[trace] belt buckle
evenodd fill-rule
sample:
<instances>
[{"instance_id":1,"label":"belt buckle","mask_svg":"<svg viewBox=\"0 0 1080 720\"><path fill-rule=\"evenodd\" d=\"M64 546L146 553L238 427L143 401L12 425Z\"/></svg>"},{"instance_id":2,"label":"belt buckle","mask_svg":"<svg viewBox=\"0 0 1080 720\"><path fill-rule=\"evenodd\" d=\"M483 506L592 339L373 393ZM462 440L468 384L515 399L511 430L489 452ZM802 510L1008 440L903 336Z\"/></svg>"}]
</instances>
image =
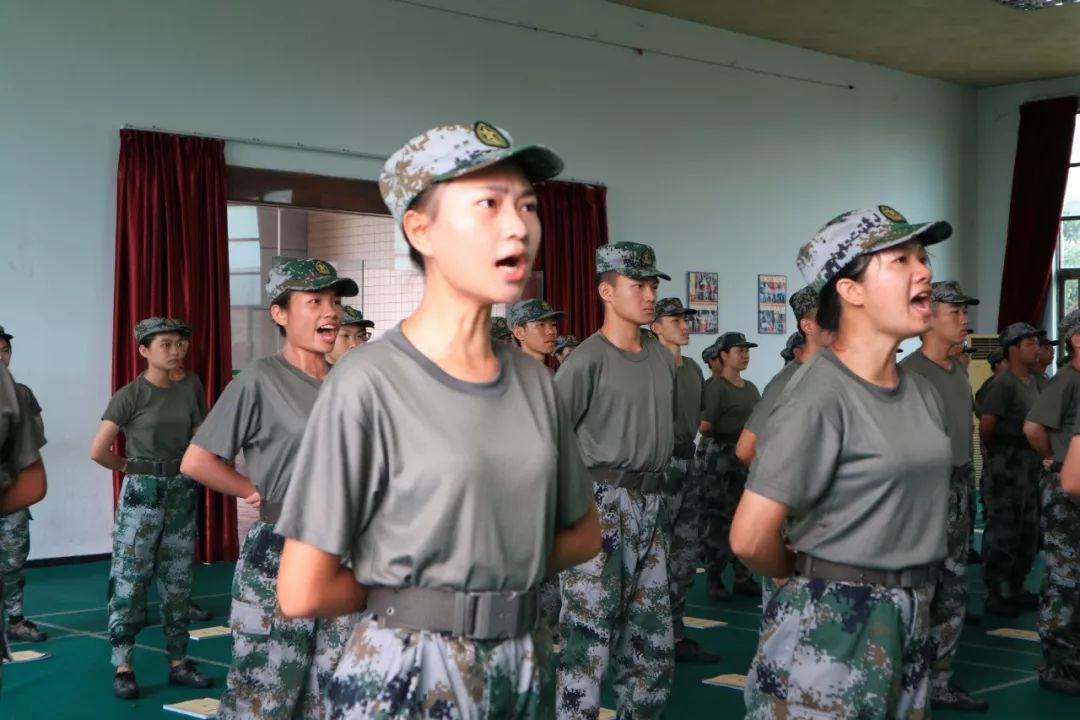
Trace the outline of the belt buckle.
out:
<instances>
[{"instance_id":1,"label":"belt buckle","mask_svg":"<svg viewBox=\"0 0 1080 720\"><path fill-rule=\"evenodd\" d=\"M492 640L512 637L517 632L521 602L515 602L518 598L518 594L515 590L507 593L480 593L476 597L473 634L478 639Z\"/></svg>"},{"instance_id":2,"label":"belt buckle","mask_svg":"<svg viewBox=\"0 0 1080 720\"><path fill-rule=\"evenodd\" d=\"M453 637L468 637L474 633L477 615L478 597L474 594L466 592L459 592L454 595L454 605L453 622L451 630Z\"/></svg>"}]
</instances>

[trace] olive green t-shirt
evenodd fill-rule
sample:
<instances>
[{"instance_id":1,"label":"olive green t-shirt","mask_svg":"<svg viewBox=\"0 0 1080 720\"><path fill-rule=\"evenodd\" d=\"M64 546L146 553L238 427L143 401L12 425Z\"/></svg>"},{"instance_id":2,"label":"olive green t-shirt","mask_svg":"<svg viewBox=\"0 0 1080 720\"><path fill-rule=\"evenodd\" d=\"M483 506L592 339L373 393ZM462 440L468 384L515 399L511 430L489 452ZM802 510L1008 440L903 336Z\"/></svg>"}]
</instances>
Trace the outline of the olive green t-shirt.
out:
<instances>
[{"instance_id":1,"label":"olive green t-shirt","mask_svg":"<svg viewBox=\"0 0 1080 720\"><path fill-rule=\"evenodd\" d=\"M378 340L352 351L338 363L319 396L300 447L276 532L342 557L363 585L476 591L524 590L537 586L544 577L555 532L580 520L593 504L593 489L580 454L567 408L556 392L550 371L514 347L494 344L500 374L491 382L471 383L453 378L418 351L397 326Z\"/></svg>"},{"instance_id":2,"label":"olive green t-shirt","mask_svg":"<svg viewBox=\"0 0 1080 720\"><path fill-rule=\"evenodd\" d=\"M789 382L758 439L758 453L750 469L746 489L790 507L788 539L798 552L833 562L884 570L897 570L941 560L946 555L946 529L952 454L943 402L928 380L902 367L898 369L899 383L895 388L883 388L867 382L846 368L828 348L817 353Z\"/></svg>"},{"instance_id":3,"label":"olive green t-shirt","mask_svg":"<svg viewBox=\"0 0 1080 720\"><path fill-rule=\"evenodd\" d=\"M996 376L992 375L986 379L975 393L975 409L977 416L981 417L982 413L982 406L993 381Z\"/></svg>"},{"instance_id":4,"label":"olive green t-shirt","mask_svg":"<svg viewBox=\"0 0 1080 720\"><path fill-rule=\"evenodd\" d=\"M981 409L982 414L996 417L993 436L994 441L1011 443L1026 442L1026 437L1023 432L1023 424L1039 395L1038 385L1034 375L1030 375L1029 382L1025 384L1013 372L1005 372L995 378L984 398Z\"/></svg>"},{"instance_id":5,"label":"olive green t-shirt","mask_svg":"<svg viewBox=\"0 0 1080 720\"><path fill-rule=\"evenodd\" d=\"M702 410L704 409L704 377L700 366L691 358L683 356L681 366L677 366L675 378L676 400L675 443L679 445L693 442L697 434Z\"/></svg>"},{"instance_id":6,"label":"olive green t-shirt","mask_svg":"<svg viewBox=\"0 0 1080 720\"><path fill-rule=\"evenodd\" d=\"M200 422L208 415L204 385L198 375L190 371L186 371L184 377L175 383L189 391L194 397L200 412Z\"/></svg>"},{"instance_id":7,"label":"olive green t-shirt","mask_svg":"<svg viewBox=\"0 0 1080 720\"><path fill-rule=\"evenodd\" d=\"M555 386L567 405L587 467L647 472L661 472L669 463L674 449L675 389L675 364L673 355L656 340L642 339L642 350L636 354L615 347L600 331L582 342L560 367L555 376Z\"/></svg>"},{"instance_id":8,"label":"olive green t-shirt","mask_svg":"<svg viewBox=\"0 0 1080 720\"><path fill-rule=\"evenodd\" d=\"M761 396L757 388L752 382L745 380L743 387L738 387L720 375L710 383L705 392L705 404L703 419L712 424L714 437L721 439L736 438L745 426Z\"/></svg>"},{"instance_id":9,"label":"olive green t-shirt","mask_svg":"<svg viewBox=\"0 0 1080 720\"><path fill-rule=\"evenodd\" d=\"M243 450L248 476L264 501L274 503L282 501L291 478L297 452L312 409L323 383L292 365L279 354L256 359L228 384L192 442L203 449L230 462Z\"/></svg>"},{"instance_id":10,"label":"olive green t-shirt","mask_svg":"<svg viewBox=\"0 0 1080 720\"><path fill-rule=\"evenodd\" d=\"M921 351L915 351L907 356L900 364L904 368L920 375L928 380L934 387L944 402L946 413L948 432L952 447L952 466L959 467L972 461L973 439L973 399L967 373L961 364L954 359L950 359L953 368L947 370L929 358Z\"/></svg>"},{"instance_id":11,"label":"olive green t-shirt","mask_svg":"<svg viewBox=\"0 0 1080 720\"><path fill-rule=\"evenodd\" d=\"M6 366L0 365L0 494L6 491L14 482L19 473L40 460L39 450L45 443L44 439L38 432L32 418L33 409L25 395L21 396Z\"/></svg>"},{"instance_id":12,"label":"olive green t-shirt","mask_svg":"<svg viewBox=\"0 0 1080 720\"><path fill-rule=\"evenodd\" d=\"M769 416L787 384L795 374L802 366L801 362L794 360L785 365L769 382L765 387L760 401L756 404L744 427L758 437L763 432Z\"/></svg>"},{"instance_id":13,"label":"olive green t-shirt","mask_svg":"<svg viewBox=\"0 0 1080 720\"><path fill-rule=\"evenodd\" d=\"M29 387L21 383L16 382L16 388L20 401L25 403L30 417L36 426L36 430L44 441L44 427L42 415L42 409L33 392Z\"/></svg>"},{"instance_id":14,"label":"olive green t-shirt","mask_svg":"<svg viewBox=\"0 0 1080 720\"><path fill-rule=\"evenodd\" d=\"M1051 448L1055 461L1063 462L1073 435L1073 429L1080 413L1075 401L1077 392L1080 388L1080 375L1071 364L1061 367L1038 397L1026 419L1047 428Z\"/></svg>"},{"instance_id":15,"label":"olive green t-shirt","mask_svg":"<svg viewBox=\"0 0 1080 720\"><path fill-rule=\"evenodd\" d=\"M197 405L189 389L173 383L163 388L152 383L140 374L135 380L120 389L111 399L102 418L119 426L125 437L125 447L128 458L159 460L176 460L182 458L194 431L202 419Z\"/></svg>"}]
</instances>

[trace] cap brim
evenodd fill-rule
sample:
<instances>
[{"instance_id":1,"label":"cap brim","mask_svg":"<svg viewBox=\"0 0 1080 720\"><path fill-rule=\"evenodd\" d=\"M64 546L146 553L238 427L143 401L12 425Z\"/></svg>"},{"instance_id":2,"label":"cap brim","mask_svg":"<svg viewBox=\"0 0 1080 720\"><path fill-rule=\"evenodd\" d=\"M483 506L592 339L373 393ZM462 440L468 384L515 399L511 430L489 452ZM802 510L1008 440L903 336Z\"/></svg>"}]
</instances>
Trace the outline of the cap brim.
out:
<instances>
[{"instance_id":1,"label":"cap brim","mask_svg":"<svg viewBox=\"0 0 1080 720\"><path fill-rule=\"evenodd\" d=\"M9 341L13 339L14 336L10 334L4 333L0 335L0 339L7 340Z\"/></svg>"},{"instance_id":2,"label":"cap brim","mask_svg":"<svg viewBox=\"0 0 1080 720\"><path fill-rule=\"evenodd\" d=\"M140 342L157 335L173 333L178 334L184 337L190 337L191 333L191 328L185 325L179 325L167 328L162 328L149 332L137 337L137 341Z\"/></svg>"},{"instance_id":3,"label":"cap brim","mask_svg":"<svg viewBox=\"0 0 1080 720\"><path fill-rule=\"evenodd\" d=\"M698 310L691 308L683 308L672 312L665 312L661 313L656 316L657 319L668 316L689 316L698 314Z\"/></svg>"},{"instance_id":4,"label":"cap brim","mask_svg":"<svg viewBox=\"0 0 1080 720\"><path fill-rule=\"evenodd\" d=\"M374 327L374 322L370 320L365 319L357 321L349 322L343 322L342 325L344 326L351 325L355 325L363 327Z\"/></svg>"},{"instance_id":5,"label":"cap brim","mask_svg":"<svg viewBox=\"0 0 1080 720\"><path fill-rule=\"evenodd\" d=\"M558 318L567 317L568 313L561 311L553 311L553 312L545 314L540 317L531 319L534 321L539 321Z\"/></svg>"},{"instance_id":6,"label":"cap brim","mask_svg":"<svg viewBox=\"0 0 1080 720\"><path fill-rule=\"evenodd\" d=\"M543 145L525 145L499 149L494 149L490 152L477 156L447 172L434 177L433 184L447 182L512 159L519 165L529 181L535 183L554 178L562 172L564 164L561 158L553 151Z\"/></svg>"},{"instance_id":7,"label":"cap brim","mask_svg":"<svg viewBox=\"0 0 1080 720\"><path fill-rule=\"evenodd\" d=\"M656 270L648 271L629 269L620 269L615 271L619 274L635 279L641 280L659 278L667 281L671 281L671 276Z\"/></svg>"},{"instance_id":8,"label":"cap brim","mask_svg":"<svg viewBox=\"0 0 1080 720\"><path fill-rule=\"evenodd\" d=\"M952 236L953 230L951 224L945 221L915 224L901 223L895 224L886 236L866 249L863 254L874 253L904 244L917 239L925 246L930 246L941 242Z\"/></svg>"},{"instance_id":9,"label":"cap brim","mask_svg":"<svg viewBox=\"0 0 1080 720\"><path fill-rule=\"evenodd\" d=\"M320 291L328 289L335 289L340 297L354 297L359 295L359 288L357 283L352 279L339 277L330 279L326 282L318 282L314 283L310 291ZM293 289L304 291L300 287Z\"/></svg>"}]
</instances>

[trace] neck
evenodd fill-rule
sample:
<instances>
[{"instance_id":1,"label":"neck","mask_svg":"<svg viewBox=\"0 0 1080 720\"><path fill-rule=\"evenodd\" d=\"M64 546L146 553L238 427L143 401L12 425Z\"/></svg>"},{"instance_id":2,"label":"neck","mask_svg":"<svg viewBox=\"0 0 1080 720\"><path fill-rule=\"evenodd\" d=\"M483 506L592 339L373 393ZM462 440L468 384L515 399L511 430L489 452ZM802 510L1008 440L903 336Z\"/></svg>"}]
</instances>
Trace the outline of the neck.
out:
<instances>
[{"instance_id":1,"label":"neck","mask_svg":"<svg viewBox=\"0 0 1080 720\"><path fill-rule=\"evenodd\" d=\"M182 368L178 368L169 372L169 377L173 382L177 382L183 379L186 375L186 371Z\"/></svg>"},{"instance_id":2,"label":"neck","mask_svg":"<svg viewBox=\"0 0 1080 720\"><path fill-rule=\"evenodd\" d=\"M741 371L725 366L720 369L720 376L727 380L733 384L738 385L742 384Z\"/></svg>"},{"instance_id":3,"label":"neck","mask_svg":"<svg viewBox=\"0 0 1080 720\"><path fill-rule=\"evenodd\" d=\"M170 376L170 371L149 365L144 373L146 380L157 386L165 388L169 387L172 383Z\"/></svg>"},{"instance_id":4,"label":"neck","mask_svg":"<svg viewBox=\"0 0 1080 720\"><path fill-rule=\"evenodd\" d=\"M660 343L673 354L677 367L681 367L683 364L683 360L681 352L682 350L682 346L677 344L666 341L663 337L659 336L660 340Z\"/></svg>"},{"instance_id":5,"label":"neck","mask_svg":"<svg viewBox=\"0 0 1080 720\"><path fill-rule=\"evenodd\" d=\"M329 367L323 354L298 347L294 345L287 338L282 350L282 355L284 359L303 373L322 381L327 376Z\"/></svg>"},{"instance_id":6,"label":"neck","mask_svg":"<svg viewBox=\"0 0 1080 720\"><path fill-rule=\"evenodd\" d=\"M947 342L941 338L936 336L932 333L928 333L922 339L922 343L920 350L925 356L934 362L944 367L948 368L952 368L952 360L948 353L954 344Z\"/></svg>"},{"instance_id":7,"label":"neck","mask_svg":"<svg viewBox=\"0 0 1080 720\"><path fill-rule=\"evenodd\" d=\"M1069 364L1074 370L1080 371L1080 353L1074 350Z\"/></svg>"},{"instance_id":8,"label":"neck","mask_svg":"<svg viewBox=\"0 0 1080 720\"><path fill-rule=\"evenodd\" d=\"M1026 382L1029 380L1032 370L1029 366L1022 364L1018 361L1011 360L1009 364L1008 372L1010 372L1022 381Z\"/></svg>"},{"instance_id":9,"label":"neck","mask_svg":"<svg viewBox=\"0 0 1080 720\"><path fill-rule=\"evenodd\" d=\"M617 315L609 306L605 311L605 316L601 331L605 338L617 348L630 352L640 352L642 348L639 325L631 320L627 320Z\"/></svg>"},{"instance_id":10,"label":"neck","mask_svg":"<svg viewBox=\"0 0 1080 720\"><path fill-rule=\"evenodd\" d=\"M546 363L546 357L547 357L545 353L536 351L524 344L522 344L521 349L525 354L537 360L542 363Z\"/></svg>"},{"instance_id":11,"label":"neck","mask_svg":"<svg viewBox=\"0 0 1080 720\"><path fill-rule=\"evenodd\" d=\"M872 384L884 387L895 387L899 381L895 354L901 340L879 332L842 326L831 348L838 359L850 370L861 378Z\"/></svg>"},{"instance_id":12,"label":"neck","mask_svg":"<svg viewBox=\"0 0 1080 720\"><path fill-rule=\"evenodd\" d=\"M490 336L491 306L479 302L456 291L429 269L420 306L401 325L402 332L419 351L452 377L469 382L482 382L491 380L498 376L499 365Z\"/></svg>"}]
</instances>

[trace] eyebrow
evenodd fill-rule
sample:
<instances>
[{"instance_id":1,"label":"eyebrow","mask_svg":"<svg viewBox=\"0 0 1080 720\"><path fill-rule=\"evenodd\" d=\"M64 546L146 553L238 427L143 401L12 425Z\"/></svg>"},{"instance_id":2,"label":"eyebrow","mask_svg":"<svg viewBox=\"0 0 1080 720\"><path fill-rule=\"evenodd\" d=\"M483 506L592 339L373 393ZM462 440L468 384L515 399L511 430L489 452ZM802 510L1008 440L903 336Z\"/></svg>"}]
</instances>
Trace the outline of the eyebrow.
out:
<instances>
[{"instance_id":1,"label":"eyebrow","mask_svg":"<svg viewBox=\"0 0 1080 720\"><path fill-rule=\"evenodd\" d=\"M497 183L483 185L482 188L483 189L505 195L511 194L509 185ZM530 197L535 198L537 195L535 189L530 185L516 196L520 199Z\"/></svg>"}]
</instances>

